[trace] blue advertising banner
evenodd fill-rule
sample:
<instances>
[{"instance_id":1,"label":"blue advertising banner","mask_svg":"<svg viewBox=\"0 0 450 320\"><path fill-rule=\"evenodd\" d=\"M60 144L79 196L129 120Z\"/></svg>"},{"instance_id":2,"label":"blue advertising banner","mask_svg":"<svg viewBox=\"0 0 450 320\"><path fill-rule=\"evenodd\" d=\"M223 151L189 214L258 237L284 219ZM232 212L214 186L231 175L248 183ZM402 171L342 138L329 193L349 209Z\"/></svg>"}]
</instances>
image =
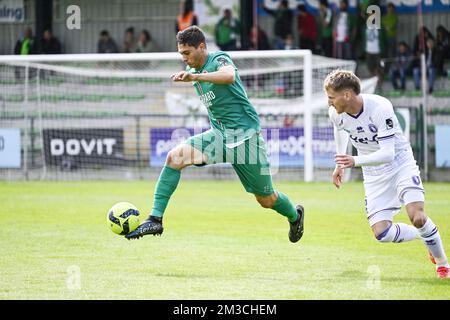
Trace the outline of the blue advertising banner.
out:
<instances>
[{"instance_id":1,"label":"blue advertising banner","mask_svg":"<svg viewBox=\"0 0 450 320\"><path fill-rule=\"evenodd\" d=\"M291 128L275 128L263 129L261 133L266 141L268 154L272 166L285 167L304 167L304 139L303 128L295 127ZM150 151L149 164L153 167L159 167L164 165L167 154L174 147L183 142L192 135L198 134L210 128L199 129L185 128L152 128L150 131ZM331 168L335 165L334 161L335 147L333 132L333 128L331 127L324 127L314 128L313 133L313 157L315 167Z\"/></svg>"},{"instance_id":2,"label":"blue advertising banner","mask_svg":"<svg viewBox=\"0 0 450 320\"><path fill-rule=\"evenodd\" d=\"M450 135L450 125L435 125L435 144L436 150L435 154L436 160L436 167L450 167L450 146L448 142L448 138Z\"/></svg>"},{"instance_id":3,"label":"blue advertising banner","mask_svg":"<svg viewBox=\"0 0 450 320\"><path fill-rule=\"evenodd\" d=\"M450 12L450 0L391 0L385 2L392 2L396 8L396 13L416 13L418 9L418 5L421 4L422 8L422 12L426 13L429 12ZM289 0L289 9L296 9L299 4L304 4L309 12L313 14L317 14L320 2L319 0ZM268 9L276 9L280 0L258 0L258 15L268 15L262 8L263 3ZM349 12L356 12L357 2L366 3L376 3L376 1L349 0ZM338 9L340 0L329 0L329 4L332 9ZM378 1L378 3L383 3L383 1Z\"/></svg>"},{"instance_id":4,"label":"blue advertising banner","mask_svg":"<svg viewBox=\"0 0 450 320\"><path fill-rule=\"evenodd\" d=\"M0 128L0 168L21 168L21 142L20 129L16 128Z\"/></svg>"}]
</instances>

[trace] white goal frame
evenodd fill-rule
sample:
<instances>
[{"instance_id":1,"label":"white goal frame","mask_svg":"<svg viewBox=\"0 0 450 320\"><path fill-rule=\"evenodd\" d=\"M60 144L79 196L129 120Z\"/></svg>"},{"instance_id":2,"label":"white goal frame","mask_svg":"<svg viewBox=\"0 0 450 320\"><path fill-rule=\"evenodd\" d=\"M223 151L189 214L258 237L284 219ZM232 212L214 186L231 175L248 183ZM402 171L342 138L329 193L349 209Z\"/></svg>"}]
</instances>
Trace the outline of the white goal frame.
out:
<instances>
[{"instance_id":1,"label":"white goal frame","mask_svg":"<svg viewBox=\"0 0 450 320\"><path fill-rule=\"evenodd\" d=\"M309 50L263 50L259 51L234 51L228 52L231 58L299 58L299 70L303 70L303 97L302 102L298 101L299 113L303 113L304 127L304 182L310 182L314 180L313 149L313 129L312 108L305 106L311 106L313 95L313 67L312 52ZM48 67L42 63L55 62L91 62L96 61L103 62L126 61L145 61L180 60L180 54L176 52L171 52L167 53L130 53L108 54L73 54L51 55L6 55L0 56L0 64L9 64L24 67L27 75L30 66L38 69ZM111 72L107 71L104 75L106 77L124 76L124 71ZM27 91L29 78L25 76L25 90L24 105L28 103ZM57 66L51 66L51 70L59 71L63 71L67 68L74 69L73 67ZM103 77L102 73L94 70L96 77ZM146 76L146 71L139 71L140 76ZM148 71L148 75L155 75L155 72ZM302 105L306 107L301 110Z\"/></svg>"}]
</instances>

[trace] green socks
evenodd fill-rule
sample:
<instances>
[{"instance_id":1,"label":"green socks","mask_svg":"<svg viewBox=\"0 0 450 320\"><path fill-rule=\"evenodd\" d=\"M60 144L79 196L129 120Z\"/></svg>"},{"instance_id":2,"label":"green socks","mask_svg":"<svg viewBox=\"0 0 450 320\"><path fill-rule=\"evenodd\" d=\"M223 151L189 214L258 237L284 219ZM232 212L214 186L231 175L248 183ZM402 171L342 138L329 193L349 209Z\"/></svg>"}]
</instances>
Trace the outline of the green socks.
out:
<instances>
[{"instance_id":1,"label":"green socks","mask_svg":"<svg viewBox=\"0 0 450 320\"><path fill-rule=\"evenodd\" d=\"M159 177L155 190L153 207L151 212L151 216L162 217L165 211L171 196L177 187L180 179L181 171L165 166L164 166ZM297 211L286 195L281 192L277 191L278 197L272 209L284 216L287 217L290 222L295 222L297 218Z\"/></svg>"},{"instance_id":2,"label":"green socks","mask_svg":"<svg viewBox=\"0 0 450 320\"><path fill-rule=\"evenodd\" d=\"M288 218L289 222L295 222L298 216L297 211L286 195L279 191L277 191L278 195L277 201L275 203L272 209L284 216Z\"/></svg>"},{"instance_id":3,"label":"green socks","mask_svg":"<svg viewBox=\"0 0 450 320\"><path fill-rule=\"evenodd\" d=\"M181 171L171 168L167 166L164 166L159 177L156 187L154 195L154 202L153 207L151 213L152 216L162 217L169 201L171 196L177 187L180 179Z\"/></svg>"}]
</instances>

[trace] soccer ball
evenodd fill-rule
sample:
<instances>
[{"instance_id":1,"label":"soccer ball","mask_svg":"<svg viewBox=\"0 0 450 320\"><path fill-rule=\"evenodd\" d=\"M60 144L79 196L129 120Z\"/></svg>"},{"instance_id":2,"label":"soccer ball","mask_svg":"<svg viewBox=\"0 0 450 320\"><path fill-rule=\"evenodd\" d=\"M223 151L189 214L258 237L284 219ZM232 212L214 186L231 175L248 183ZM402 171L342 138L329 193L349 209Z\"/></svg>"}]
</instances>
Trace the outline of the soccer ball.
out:
<instances>
[{"instance_id":1,"label":"soccer ball","mask_svg":"<svg viewBox=\"0 0 450 320\"><path fill-rule=\"evenodd\" d=\"M113 205L107 214L107 222L108 226L113 232L117 234L124 235L129 233L136 229L140 225L139 216L139 212L137 208L133 204L126 202L120 202Z\"/></svg>"}]
</instances>

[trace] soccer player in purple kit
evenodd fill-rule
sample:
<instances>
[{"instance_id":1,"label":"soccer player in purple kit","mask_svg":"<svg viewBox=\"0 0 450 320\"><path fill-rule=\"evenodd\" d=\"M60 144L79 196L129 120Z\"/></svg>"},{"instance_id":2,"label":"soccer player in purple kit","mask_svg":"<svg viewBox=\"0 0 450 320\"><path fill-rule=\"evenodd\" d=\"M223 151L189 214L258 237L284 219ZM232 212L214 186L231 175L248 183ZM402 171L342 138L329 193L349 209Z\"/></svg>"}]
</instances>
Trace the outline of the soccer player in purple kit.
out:
<instances>
[{"instance_id":1,"label":"soccer player in purple kit","mask_svg":"<svg viewBox=\"0 0 450 320\"><path fill-rule=\"evenodd\" d=\"M365 194L367 219L377 240L382 243L391 242L397 243L421 239L428 250L431 261L436 264L436 271L439 278L450 278L450 272L449 265L438 229L431 219L424 212L424 190L420 177L419 169L414 158L410 144L404 136L390 101L382 96L371 94L361 94L360 80L353 72L344 70L336 70L328 74L324 82L324 88L328 97L329 115L334 127L334 133L337 150L335 158L336 166L332 176L333 182L338 189L342 185L344 169L362 166ZM401 205L404 205L412 225L393 222L393 217L401 210ZM346 151L349 139L358 152L357 156L346 155Z\"/></svg>"}]
</instances>

